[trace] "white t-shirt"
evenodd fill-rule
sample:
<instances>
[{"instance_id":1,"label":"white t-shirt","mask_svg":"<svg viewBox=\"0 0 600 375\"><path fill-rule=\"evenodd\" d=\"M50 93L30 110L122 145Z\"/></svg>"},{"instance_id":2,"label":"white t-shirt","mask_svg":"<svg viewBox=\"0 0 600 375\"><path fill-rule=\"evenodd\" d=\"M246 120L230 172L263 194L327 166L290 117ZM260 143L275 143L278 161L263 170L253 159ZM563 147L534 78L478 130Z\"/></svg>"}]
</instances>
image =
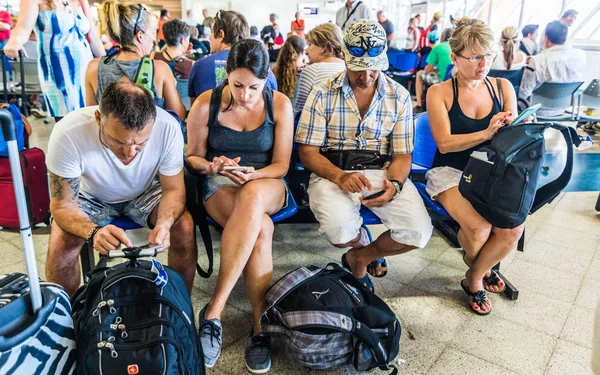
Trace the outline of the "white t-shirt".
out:
<instances>
[{"instance_id":1,"label":"white t-shirt","mask_svg":"<svg viewBox=\"0 0 600 375\"><path fill-rule=\"evenodd\" d=\"M105 203L113 204L133 200L147 190L158 173L165 176L177 175L183 169L184 146L180 125L169 113L157 107L157 116L148 143L129 165L124 165L115 154L99 141L99 128L94 115L99 106L92 106L79 109L69 114L56 124L50 136L47 159L47 168L53 173L64 178L73 178L80 177L80 191L96 198Z\"/></svg>"},{"instance_id":2,"label":"white t-shirt","mask_svg":"<svg viewBox=\"0 0 600 375\"><path fill-rule=\"evenodd\" d=\"M518 49L513 59L510 70L517 70L521 69L525 66L527 55ZM490 69L495 70L507 70L507 64L504 58L504 55L501 49L496 58L491 65ZM517 59L520 59L520 61L516 62Z\"/></svg>"}]
</instances>

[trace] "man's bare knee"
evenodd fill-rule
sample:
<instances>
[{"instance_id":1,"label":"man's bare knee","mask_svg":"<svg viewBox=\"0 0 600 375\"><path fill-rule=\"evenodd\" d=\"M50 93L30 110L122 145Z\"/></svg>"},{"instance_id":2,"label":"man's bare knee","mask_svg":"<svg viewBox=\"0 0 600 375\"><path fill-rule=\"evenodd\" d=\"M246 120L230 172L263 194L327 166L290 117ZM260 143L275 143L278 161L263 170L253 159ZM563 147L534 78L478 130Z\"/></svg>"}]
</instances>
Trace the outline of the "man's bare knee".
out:
<instances>
[{"instance_id":1,"label":"man's bare knee","mask_svg":"<svg viewBox=\"0 0 600 375\"><path fill-rule=\"evenodd\" d=\"M65 231L56 224L56 222L52 222L48 246L49 257L54 254L69 255L78 255L85 242L85 240Z\"/></svg>"}]
</instances>

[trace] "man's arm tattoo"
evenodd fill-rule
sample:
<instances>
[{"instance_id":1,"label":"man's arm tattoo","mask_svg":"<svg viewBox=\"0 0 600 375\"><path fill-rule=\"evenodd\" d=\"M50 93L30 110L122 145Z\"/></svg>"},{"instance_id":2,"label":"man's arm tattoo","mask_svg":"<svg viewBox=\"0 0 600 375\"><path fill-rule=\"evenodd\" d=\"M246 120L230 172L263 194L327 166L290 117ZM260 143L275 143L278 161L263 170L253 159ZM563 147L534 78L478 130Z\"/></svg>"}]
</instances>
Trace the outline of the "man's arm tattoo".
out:
<instances>
[{"instance_id":1,"label":"man's arm tattoo","mask_svg":"<svg viewBox=\"0 0 600 375\"><path fill-rule=\"evenodd\" d=\"M63 192L67 193L69 189L71 193L71 200L76 200L79 194L79 190L80 178L64 178L56 175L50 172L50 182L51 198L65 199Z\"/></svg>"}]
</instances>

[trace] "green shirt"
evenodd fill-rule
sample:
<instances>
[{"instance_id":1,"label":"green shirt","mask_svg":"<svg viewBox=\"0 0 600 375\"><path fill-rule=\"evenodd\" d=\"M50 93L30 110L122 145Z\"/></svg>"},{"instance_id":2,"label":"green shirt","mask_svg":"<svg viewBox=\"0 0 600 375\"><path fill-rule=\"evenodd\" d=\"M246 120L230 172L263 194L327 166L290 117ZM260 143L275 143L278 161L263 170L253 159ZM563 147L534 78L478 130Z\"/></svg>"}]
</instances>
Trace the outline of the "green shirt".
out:
<instances>
[{"instance_id":1,"label":"green shirt","mask_svg":"<svg viewBox=\"0 0 600 375\"><path fill-rule=\"evenodd\" d=\"M436 66L438 69L438 73L440 78L440 82L443 82L445 77L448 66L453 63L450 57L451 53L451 49L448 42L446 41L433 47L426 61L428 65L429 64Z\"/></svg>"}]
</instances>

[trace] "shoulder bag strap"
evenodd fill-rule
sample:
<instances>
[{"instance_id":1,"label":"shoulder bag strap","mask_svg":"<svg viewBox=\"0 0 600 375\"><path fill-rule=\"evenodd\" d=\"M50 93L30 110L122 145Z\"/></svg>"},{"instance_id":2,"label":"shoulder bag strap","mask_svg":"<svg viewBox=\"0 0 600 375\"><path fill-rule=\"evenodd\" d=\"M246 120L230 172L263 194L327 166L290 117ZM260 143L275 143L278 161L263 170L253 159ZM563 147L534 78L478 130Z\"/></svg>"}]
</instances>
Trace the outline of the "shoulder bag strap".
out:
<instances>
[{"instance_id":1,"label":"shoulder bag strap","mask_svg":"<svg viewBox=\"0 0 600 375\"><path fill-rule=\"evenodd\" d=\"M498 91L498 98L500 106L500 110L503 111L504 111L504 104L505 104L504 100L504 96L501 82L499 78L495 78Z\"/></svg>"},{"instance_id":2,"label":"shoulder bag strap","mask_svg":"<svg viewBox=\"0 0 600 375\"><path fill-rule=\"evenodd\" d=\"M362 1L359 1L356 6L352 9L348 15L341 28L342 28L342 31L345 28L346 24L350 18L356 10L362 3Z\"/></svg>"}]
</instances>

